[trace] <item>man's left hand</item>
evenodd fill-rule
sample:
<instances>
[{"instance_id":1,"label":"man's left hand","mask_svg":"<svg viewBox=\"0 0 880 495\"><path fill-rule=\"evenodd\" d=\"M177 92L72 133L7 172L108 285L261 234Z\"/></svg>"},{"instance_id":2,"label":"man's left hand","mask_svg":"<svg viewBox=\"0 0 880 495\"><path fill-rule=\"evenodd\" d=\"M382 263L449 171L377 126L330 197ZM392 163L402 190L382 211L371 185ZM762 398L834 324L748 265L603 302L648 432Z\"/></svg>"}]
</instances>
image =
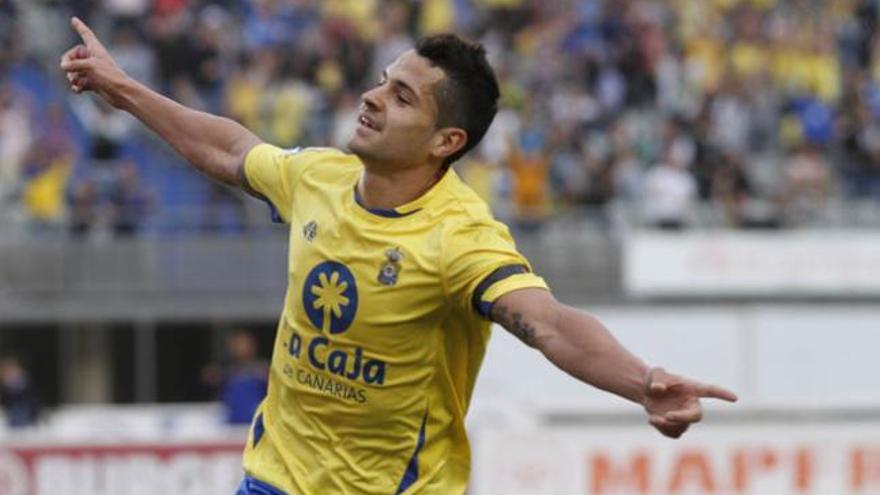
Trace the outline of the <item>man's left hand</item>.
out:
<instances>
[{"instance_id":1,"label":"man's left hand","mask_svg":"<svg viewBox=\"0 0 880 495\"><path fill-rule=\"evenodd\" d=\"M662 368L652 368L649 372L645 382L645 392L644 407L649 416L649 423L664 435L671 438L678 438L687 430L690 424L698 422L702 419L703 413L700 398L711 398L734 402L738 400L736 394L719 386L705 384L680 376L668 373Z\"/></svg>"}]
</instances>

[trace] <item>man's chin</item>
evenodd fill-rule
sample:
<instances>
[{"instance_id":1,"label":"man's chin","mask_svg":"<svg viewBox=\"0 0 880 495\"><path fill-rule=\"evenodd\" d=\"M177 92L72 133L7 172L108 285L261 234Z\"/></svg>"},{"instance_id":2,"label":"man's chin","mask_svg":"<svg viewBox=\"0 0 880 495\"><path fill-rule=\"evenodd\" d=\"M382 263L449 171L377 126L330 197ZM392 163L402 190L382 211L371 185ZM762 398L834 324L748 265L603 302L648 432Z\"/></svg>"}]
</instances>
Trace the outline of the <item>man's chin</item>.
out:
<instances>
[{"instance_id":1,"label":"man's chin","mask_svg":"<svg viewBox=\"0 0 880 495\"><path fill-rule=\"evenodd\" d=\"M367 143L355 136L349 140L346 146L351 154L361 157L371 157L376 155L378 150L375 144Z\"/></svg>"},{"instance_id":2,"label":"man's chin","mask_svg":"<svg viewBox=\"0 0 880 495\"><path fill-rule=\"evenodd\" d=\"M352 154L357 156L362 159L374 157L376 153L373 151L372 147L363 142L356 137L351 138L346 145L348 151Z\"/></svg>"},{"instance_id":3,"label":"man's chin","mask_svg":"<svg viewBox=\"0 0 880 495\"><path fill-rule=\"evenodd\" d=\"M359 155L362 149L362 143L359 143L356 137L350 139L346 144L346 148L350 153L355 155Z\"/></svg>"}]
</instances>

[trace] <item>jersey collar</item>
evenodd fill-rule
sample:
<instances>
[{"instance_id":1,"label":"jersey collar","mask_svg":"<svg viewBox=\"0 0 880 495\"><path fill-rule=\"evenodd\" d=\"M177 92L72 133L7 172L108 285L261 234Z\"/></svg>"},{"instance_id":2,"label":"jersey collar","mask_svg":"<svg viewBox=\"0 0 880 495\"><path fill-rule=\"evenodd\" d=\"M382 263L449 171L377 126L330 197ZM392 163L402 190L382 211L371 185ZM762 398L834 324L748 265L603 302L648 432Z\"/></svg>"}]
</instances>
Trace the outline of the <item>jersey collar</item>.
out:
<instances>
[{"instance_id":1,"label":"jersey collar","mask_svg":"<svg viewBox=\"0 0 880 495\"><path fill-rule=\"evenodd\" d=\"M372 216L387 218L400 218L409 216L422 210L435 197L443 190L447 187L452 175L454 175L454 171L450 168L444 174L429 190L417 198L405 204L392 209L372 208L365 206L356 185L353 189L354 193L354 200L360 210L368 213Z\"/></svg>"},{"instance_id":2,"label":"jersey collar","mask_svg":"<svg viewBox=\"0 0 880 495\"><path fill-rule=\"evenodd\" d=\"M416 213L422 209L420 208L414 209L410 211L400 211L400 208L389 209L377 208L370 208L363 204L363 200L356 186L354 192L355 201L361 208L374 215L386 218L398 218L407 216Z\"/></svg>"}]
</instances>

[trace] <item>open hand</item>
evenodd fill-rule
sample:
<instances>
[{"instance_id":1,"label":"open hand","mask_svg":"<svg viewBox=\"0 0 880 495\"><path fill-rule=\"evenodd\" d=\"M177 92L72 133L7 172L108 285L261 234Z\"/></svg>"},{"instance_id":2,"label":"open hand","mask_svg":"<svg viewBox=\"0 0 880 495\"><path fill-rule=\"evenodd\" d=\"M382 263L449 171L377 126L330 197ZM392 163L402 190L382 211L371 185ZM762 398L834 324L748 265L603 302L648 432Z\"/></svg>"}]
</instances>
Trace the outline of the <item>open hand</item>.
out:
<instances>
[{"instance_id":1,"label":"open hand","mask_svg":"<svg viewBox=\"0 0 880 495\"><path fill-rule=\"evenodd\" d=\"M72 91L78 94L84 91L93 91L115 107L119 108L122 103L118 93L119 86L127 77L119 67L89 27L79 19L75 17L71 19L72 28L79 34L83 42L67 51L61 58L61 69L65 71Z\"/></svg>"},{"instance_id":2,"label":"open hand","mask_svg":"<svg viewBox=\"0 0 880 495\"><path fill-rule=\"evenodd\" d=\"M713 398L733 402L737 401L737 396L732 392L721 387L700 383L684 377L668 373L663 368L654 368L649 371L645 384L645 394L644 407L649 416L649 423L664 435L673 438L678 438L687 430L690 424L698 422L702 419L702 407L700 403L700 398Z\"/></svg>"}]
</instances>

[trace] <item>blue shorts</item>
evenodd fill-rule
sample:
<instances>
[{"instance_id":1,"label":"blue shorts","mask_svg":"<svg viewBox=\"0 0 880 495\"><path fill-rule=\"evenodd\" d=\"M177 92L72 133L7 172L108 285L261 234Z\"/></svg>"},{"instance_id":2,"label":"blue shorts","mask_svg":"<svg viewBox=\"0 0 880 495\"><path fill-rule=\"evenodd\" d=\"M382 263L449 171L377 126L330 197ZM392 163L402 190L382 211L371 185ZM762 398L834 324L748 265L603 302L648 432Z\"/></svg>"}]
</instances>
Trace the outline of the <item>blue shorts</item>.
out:
<instances>
[{"instance_id":1,"label":"blue shorts","mask_svg":"<svg viewBox=\"0 0 880 495\"><path fill-rule=\"evenodd\" d=\"M249 476L245 476L238 488L235 495L288 495L282 491L268 484Z\"/></svg>"}]
</instances>

